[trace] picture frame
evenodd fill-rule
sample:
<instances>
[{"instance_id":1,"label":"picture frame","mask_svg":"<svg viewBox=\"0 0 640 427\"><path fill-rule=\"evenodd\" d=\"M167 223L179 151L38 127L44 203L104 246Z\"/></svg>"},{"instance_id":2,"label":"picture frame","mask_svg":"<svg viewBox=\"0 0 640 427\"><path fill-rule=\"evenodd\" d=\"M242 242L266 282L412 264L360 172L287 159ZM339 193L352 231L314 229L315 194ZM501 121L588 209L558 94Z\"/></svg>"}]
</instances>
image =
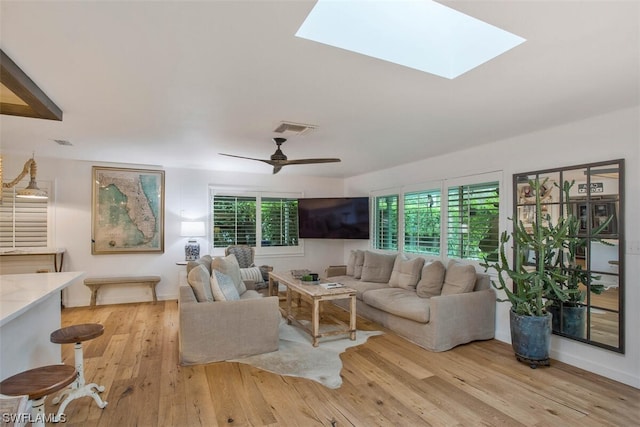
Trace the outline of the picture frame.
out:
<instances>
[{"instance_id":1,"label":"picture frame","mask_svg":"<svg viewBox=\"0 0 640 427\"><path fill-rule=\"evenodd\" d=\"M92 229L91 240L92 254L153 253L164 253L164 183L165 175L163 170L92 166Z\"/></svg>"}]
</instances>

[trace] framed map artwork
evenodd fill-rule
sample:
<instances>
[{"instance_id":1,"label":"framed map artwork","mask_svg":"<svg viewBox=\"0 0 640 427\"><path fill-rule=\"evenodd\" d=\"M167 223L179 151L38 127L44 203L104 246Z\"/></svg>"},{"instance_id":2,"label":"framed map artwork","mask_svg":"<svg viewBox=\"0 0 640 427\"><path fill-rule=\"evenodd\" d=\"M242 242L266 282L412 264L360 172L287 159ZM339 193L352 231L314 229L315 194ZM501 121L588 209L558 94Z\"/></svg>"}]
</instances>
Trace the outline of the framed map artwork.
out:
<instances>
[{"instance_id":1,"label":"framed map artwork","mask_svg":"<svg viewBox=\"0 0 640 427\"><path fill-rule=\"evenodd\" d=\"M141 253L164 253L164 170L155 170L103 167L93 166L92 171L93 184L92 199L92 254Z\"/></svg>"}]
</instances>

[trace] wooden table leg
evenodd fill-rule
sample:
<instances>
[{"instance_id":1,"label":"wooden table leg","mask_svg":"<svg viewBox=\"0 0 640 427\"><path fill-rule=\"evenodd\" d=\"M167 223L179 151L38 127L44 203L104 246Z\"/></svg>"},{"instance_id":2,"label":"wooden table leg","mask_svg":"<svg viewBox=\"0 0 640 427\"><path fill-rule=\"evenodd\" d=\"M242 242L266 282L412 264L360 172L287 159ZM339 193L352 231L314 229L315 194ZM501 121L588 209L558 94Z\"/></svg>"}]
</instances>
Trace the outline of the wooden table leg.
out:
<instances>
[{"instance_id":1,"label":"wooden table leg","mask_svg":"<svg viewBox=\"0 0 640 427\"><path fill-rule=\"evenodd\" d=\"M350 339L355 341L356 337L356 297L354 294L352 297L351 295L350 314Z\"/></svg>"},{"instance_id":2,"label":"wooden table leg","mask_svg":"<svg viewBox=\"0 0 640 427\"><path fill-rule=\"evenodd\" d=\"M320 301L314 297L313 301L312 312L312 328L313 346L316 347L320 344L318 342L319 334L319 307Z\"/></svg>"},{"instance_id":3,"label":"wooden table leg","mask_svg":"<svg viewBox=\"0 0 640 427\"><path fill-rule=\"evenodd\" d=\"M292 293L290 287L287 286L286 295L286 305L287 319L287 323L290 324L292 323L292 311L291 307L292 303Z\"/></svg>"}]
</instances>

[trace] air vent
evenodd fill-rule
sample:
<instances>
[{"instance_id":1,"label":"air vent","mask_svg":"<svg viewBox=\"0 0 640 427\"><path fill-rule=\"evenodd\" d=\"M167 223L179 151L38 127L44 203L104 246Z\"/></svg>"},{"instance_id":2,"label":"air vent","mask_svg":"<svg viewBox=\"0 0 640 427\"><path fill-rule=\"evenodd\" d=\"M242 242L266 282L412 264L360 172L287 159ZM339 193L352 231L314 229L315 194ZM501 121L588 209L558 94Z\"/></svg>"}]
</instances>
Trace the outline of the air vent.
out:
<instances>
[{"instance_id":1,"label":"air vent","mask_svg":"<svg viewBox=\"0 0 640 427\"><path fill-rule=\"evenodd\" d=\"M286 134L301 135L305 135L315 130L318 126L314 125L289 122L282 121L279 126L274 129L274 133Z\"/></svg>"}]
</instances>

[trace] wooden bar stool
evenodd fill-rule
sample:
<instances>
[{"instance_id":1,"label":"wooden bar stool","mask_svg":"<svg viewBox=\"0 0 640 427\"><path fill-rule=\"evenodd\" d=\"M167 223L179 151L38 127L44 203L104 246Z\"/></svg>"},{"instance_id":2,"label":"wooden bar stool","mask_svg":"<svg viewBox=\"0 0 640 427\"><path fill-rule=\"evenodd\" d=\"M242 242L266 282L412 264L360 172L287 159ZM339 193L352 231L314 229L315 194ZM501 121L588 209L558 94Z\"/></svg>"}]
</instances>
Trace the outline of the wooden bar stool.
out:
<instances>
[{"instance_id":1,"label":"wooden bar stool","mask_svg":"<svg viewBox=\"0 0 640 427\"><path fill-rule=\"evenodd\" d=\"M51 401L55 404L59 403L62 398L66 396L57 413L58 418L63 413L67 405L73 400L81 397L88 396L92 397L100 408L104 408L107 404L98 394L98 392L103 392L106 388L93 383L85 385L83 353L82 342L96 338L104 333L104 327L100 324L82 324L61 328L51 333L50 338L51 342L59 344L63 344L74 343L75 366L78 373L77 379L69 388Z\"/></svg>"},{"instance_id":2,"label":"wooden bar stool","mask_svg":"<svg viewBox=\"0 0 640 427\"><path fill-rule=\"evenodd\" d=\"M72 366L60 364L61 365L50 365L36 368L19 373L0 382L0 393L11 396L27 395L31 406L31 420L33 426L45 426L45 422L47 417L44 411L44 405L47 395L54 393L64 388L75 381L77 377L77 370ZM56 416L55 421L60 420L60 411Z\"/></svg>"}]
</instances>

